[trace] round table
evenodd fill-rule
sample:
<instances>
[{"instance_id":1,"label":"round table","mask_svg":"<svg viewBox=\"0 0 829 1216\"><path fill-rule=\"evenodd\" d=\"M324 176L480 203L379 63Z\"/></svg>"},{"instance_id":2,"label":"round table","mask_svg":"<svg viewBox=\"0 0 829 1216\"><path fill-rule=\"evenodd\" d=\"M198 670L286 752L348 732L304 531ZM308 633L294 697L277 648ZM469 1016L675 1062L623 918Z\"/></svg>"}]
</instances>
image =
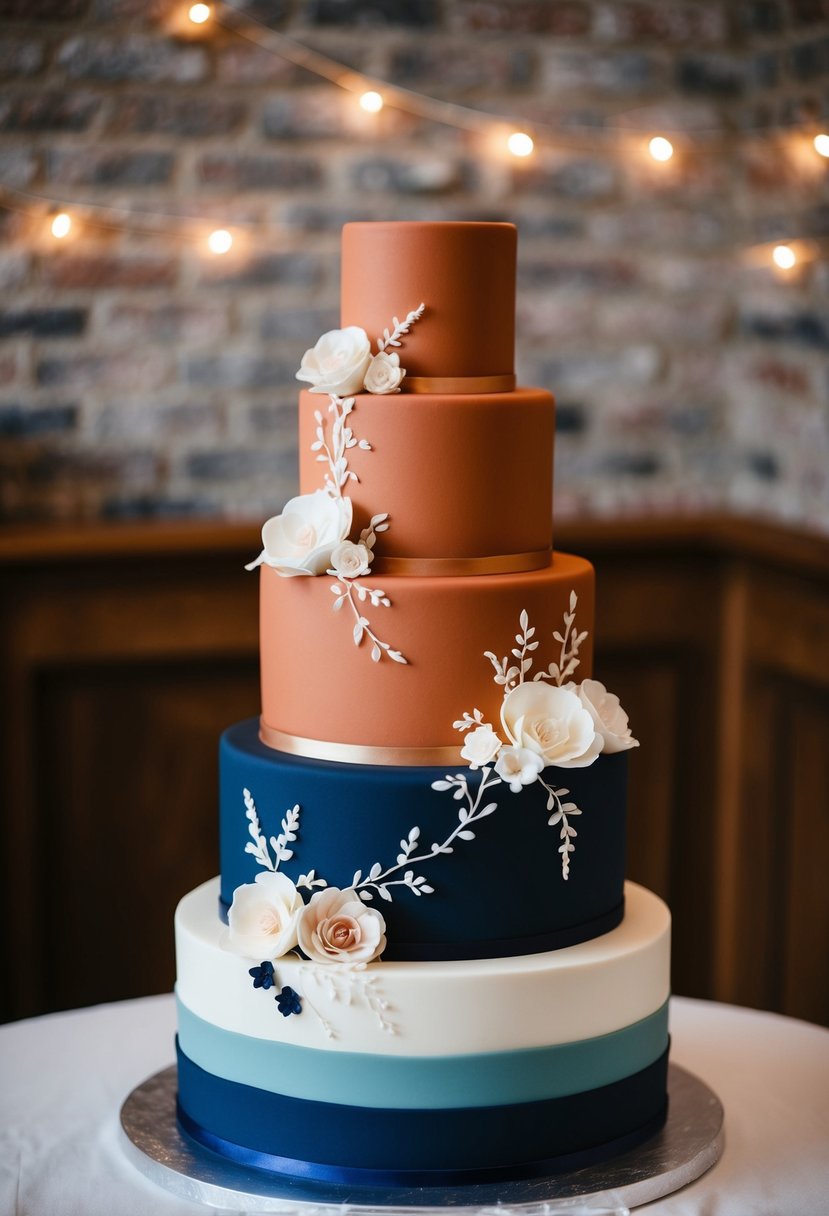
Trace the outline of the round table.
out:
<instances>
[{"instance_id":1,"label":"round table","mask_svg":"<svg viewBox=\"0 0 829 1216\"><path fill-rule=\"evenodd\" d=\"M149 1183L126 1159L120 1141L119 1110L126 1095L149 1075L172 1063L175 1014L172 996L166 995L52 1015L0 1027L0 1215L12 1216L195 1216L210 1210L179 1199ZM704 1080L719 1096L725 1108L726 1151L718 1164L706 1175L677 1194L637 1210L652 1216L799 1216L829 1212L829 1031L772 1014L674 997L671 1011L672 1059Z\"/></svg>"}]
</instances>

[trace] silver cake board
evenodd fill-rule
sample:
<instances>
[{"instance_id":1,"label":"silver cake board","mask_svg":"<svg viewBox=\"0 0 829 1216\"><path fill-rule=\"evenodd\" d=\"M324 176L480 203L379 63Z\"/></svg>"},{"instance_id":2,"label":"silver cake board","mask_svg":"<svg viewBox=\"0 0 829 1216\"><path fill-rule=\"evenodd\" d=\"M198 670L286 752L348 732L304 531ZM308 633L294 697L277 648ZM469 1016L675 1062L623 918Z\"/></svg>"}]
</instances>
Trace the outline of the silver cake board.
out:
<instances>
[{"instance_id":1,"label":"silver cake board","mask_svg":"<svg viewBox=\"0 0 829 1216\"><path fill-rule=\"evenodd\" d=\"M193 1143L180 1132L176 1119L177 1072L174 1065L148 1078L129 1095L120 1112L123 1146L128 1157L144 1176L178 1197L228 1212L328 1214L334 1210L365 1216L422 1215L450 1208L459 1213L478 1213L497 1207L502 1216L514 1211L524 1216L550 1216L554 1213L620 1214L675 1192L705 1173L720 1159L724 1144L722 1104L706 1084L676 1064L668 1065L669 1114L664 1128L644 1144L598 1165L540 1179L453 1187L382 1189L330 1185L278 1177L232 1163Z\"/></svg>"}]
</instances>

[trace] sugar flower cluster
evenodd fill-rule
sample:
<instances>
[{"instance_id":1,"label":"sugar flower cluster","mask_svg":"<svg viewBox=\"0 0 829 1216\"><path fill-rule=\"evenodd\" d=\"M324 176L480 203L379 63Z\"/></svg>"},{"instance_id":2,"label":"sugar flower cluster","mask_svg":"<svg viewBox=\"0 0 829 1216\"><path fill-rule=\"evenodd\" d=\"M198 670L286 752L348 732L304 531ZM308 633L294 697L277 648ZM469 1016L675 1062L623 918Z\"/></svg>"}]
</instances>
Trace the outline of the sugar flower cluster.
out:
<instances>
[{"instance_id":1,"label":"sugar flower cluster","mask_svg":"<svg viewBox=\"0 0 829 1216\"><path fill-rule=\"evenodd\" d=\"M506 694L501 709L501 724L506 741L489 724L482 721L468 733L460 754L474 769L494 763L495 772L516 792L535 781L546 767L568 768L587 767L602 753L614 753L638 746L618 697L597 680L587 679L578 684L572 683L562 686L533 682L519 684Z\"/></svg>"},{"instance_id":2,"label":"sugar flower cluster","mask_svg":"<svg viewBox=\"0 0 829 1216\"><path fill-rule=\"evenodd\" d=\"M281 872L264 871L256 875L255 881L236 888L228 915L228 945L233 951L250 959L263 960L271 963L297 949L311 962L319 964L364 964L378 959L386 947L385 922L380 912L365 905L353 889L342 890L332 887L316 892L306 905L293 881Z\"/></svg>"},{"instance_id":3,"label":"sugar flower cluster","mask_svg":"<svg viewBox=\"0 0 829 1216\"><path fill-rule=\"evenodd\" d=\"M385 395L399 392L407 371L400 366L400 358L395 349L390 352L387 347L400 347L400 339L422 315L425 307L422 303L418 308L409 312L403 321L393 318L393 331L385 329L382 337L377 339L378 351L372 355L370 340L365 330L357 326L351 326L326 332L304 353L296 378L310 385L310 392L345 397L365 391L370 394Z\"/></svg>"}]
</instances>

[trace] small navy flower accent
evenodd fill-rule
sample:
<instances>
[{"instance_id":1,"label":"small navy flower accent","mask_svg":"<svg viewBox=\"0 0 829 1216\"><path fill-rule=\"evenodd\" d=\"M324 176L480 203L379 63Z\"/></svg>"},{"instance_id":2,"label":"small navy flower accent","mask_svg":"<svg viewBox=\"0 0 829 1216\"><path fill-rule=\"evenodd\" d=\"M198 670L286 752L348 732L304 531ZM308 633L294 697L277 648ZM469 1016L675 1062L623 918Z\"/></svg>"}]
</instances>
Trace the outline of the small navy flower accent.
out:
<instances>
[{"instance_id":1,"label":"small navy flower accent","mask_svg":"<svg viewBox=\"0 0 829 1216\"><path fill-rule=\"evenodd\" d=\"M300 1014L302 1011L302 1004L299 996L290 986L285 986L275 997L279 1011L285 1018L293 1014Z\"/></svg>"},{"instance_id":2,"label":"small navy flower accent","mask_svg":"<svg viewBox=\"0 0 829 1216\"><path fill-rule=\"evenodd\" d=\"M249 970L249 974L253 977L253 987L268 990L275 984L275 976L273 963L269 961L263 961L258 967L254 967Z\"/></svg>"}]
</instances>

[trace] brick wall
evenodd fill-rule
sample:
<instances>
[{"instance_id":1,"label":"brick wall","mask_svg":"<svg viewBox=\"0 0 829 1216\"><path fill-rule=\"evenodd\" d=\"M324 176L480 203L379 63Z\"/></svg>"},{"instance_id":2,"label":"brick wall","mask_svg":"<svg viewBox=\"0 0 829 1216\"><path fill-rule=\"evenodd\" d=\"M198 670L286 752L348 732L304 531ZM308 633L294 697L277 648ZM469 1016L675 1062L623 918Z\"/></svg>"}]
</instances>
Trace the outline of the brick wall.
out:
<instances>
[{"instance_id":1,"label":"brick wall","mask_svg":"<svg viewBox=\"0 0 829 1216\"><path fill-rule=\"evenodd\" d=\"M549 386L559 398L557 501L559 513L698 509L713 503L829 527L829 420L826 401L829 313L820 243L829 233L826 165L792 124L829 124L829 5L819 0L677 0L252 0L230 28L188 26L177 0L0 0L0 183L31 195L62 200L77 222L64 243L50 237L48 204L16 194L0 214L0 505L4 518L269 514L295 490L295 372L301 352L336 320L339 227L351 218L504 218L520 226L519 367L523 381ZM251 17L361 70L426 94L552 128L529 163L507 160L484 137L391 110L365 116L352 97L241 36L266 37ZM650 134L685 126L708 134L677 143L674 161L659 167L642 151ZM758 243L800 237L808 260L781 276ZM206 253L205 236L215 226L232 226L237 242L225 258Z\"/></svg>"}]
</instances>

